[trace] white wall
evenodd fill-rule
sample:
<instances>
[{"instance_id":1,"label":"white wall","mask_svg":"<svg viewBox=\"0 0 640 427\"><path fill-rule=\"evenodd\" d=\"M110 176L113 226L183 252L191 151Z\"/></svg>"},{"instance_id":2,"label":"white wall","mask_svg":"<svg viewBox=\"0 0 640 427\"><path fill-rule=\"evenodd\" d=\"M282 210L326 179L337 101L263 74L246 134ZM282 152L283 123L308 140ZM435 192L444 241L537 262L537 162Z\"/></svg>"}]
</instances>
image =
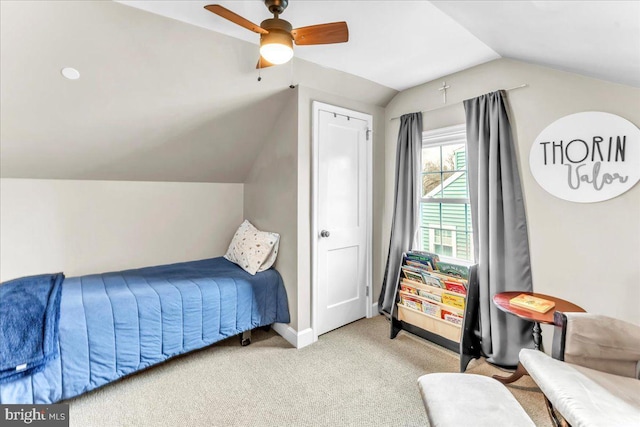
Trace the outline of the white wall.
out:
<instances>
[{"instance_id":1,"label":"white wall","mask_svg":"<svg viewBox=\"0 0 640 427\"><path fill-rule=\"evenodd\" d=\"M499 89L504 89L527 83L528 87L512 91L508 95L522 181L529 232L534 291L557 296L572 301L590 312L603 314L640 324L640 184L615 199L598 203L582 204L561 200L548 193L537 184L530 171L528 161L531 146L537 135L548 125L560 117L582 111L603 111L619 115L640 126L640 89L502 58L399 93L387 106L385 208L384 237L389 236L393 195L395 151L399 121L390 119L405 113L431 109L442 105L442 95L437 89L445 79L450 88L447 95L450 107L423 114L425 129L464 123L464 109L460 101ZM550 338L550 333L545 332L545 340Z\"/></svg>"},{"instance_id":2,"label":"white wall","mask_svg":"<svg viewBox=\"0 0 640 427\"><path fill-rule=\"evenodd\" d=\"M267 138L262 141L262 149L253 165L245 184L244 199L244 207L245 217L261 230L276 232L280 234L279 251L275 266L282 276L287 293L291 317L290 325L294 330L298 329L298 312L297 308L298 290L297 266L298 262L297 193L297 127L297 88L293 90L287 89L288 98L273 127Z\"/></svg>"},{"instance_id":3,"label":"white wall","mask_svg":"<svg viewBox=\"0 0 640 427\"><path fill-rule=\"evenodd\" d=\"M208 258L223 255L237 227L243 220L243 184L93 181L0 179L0 281L26 275L62 271L69 277L79 275Z\"/></svg>"}]
</instances>

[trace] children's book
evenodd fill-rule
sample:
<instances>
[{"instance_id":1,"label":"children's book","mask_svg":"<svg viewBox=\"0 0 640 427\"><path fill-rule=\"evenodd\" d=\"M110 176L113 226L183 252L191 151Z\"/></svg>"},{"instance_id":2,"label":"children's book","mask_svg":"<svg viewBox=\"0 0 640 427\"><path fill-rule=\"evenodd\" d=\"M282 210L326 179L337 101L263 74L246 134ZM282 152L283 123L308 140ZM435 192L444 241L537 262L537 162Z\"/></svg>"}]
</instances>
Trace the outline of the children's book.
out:
<instances>
[{"instance_id":1,"label":"children's book","mask_svg":"<svg viewBox=\"0 0 640 427\"><path fill-rule=\"evenodd\" d=\"M468 280L462 278L457 276L453 276L446 274L443 273L439 271L435 271L433 272L429 272L430 275L440 278L443 282L446 281L459 283L465 286L466 288L468 281Z\"/></svg>"},{"instance_id":2,"label":"children's book","mask_svg":"<svg viewBox=\"0 0 640 427\"><path fill-rule=\"evenodd\" d=\"M552 301L526 294L520 294L510 300L510 304L519 307L541 313L545 313L555 307L555 303Z\"/></svg>"},{"instance_id":3,"label":"children's book","mask_svg":"<svg viewBox=\"0 0 640 427\"><path fill-rule=\"evenodd\" d=\"M443 308L441 308L441 317L442 319L454 324L461 325L463 320L463 317L457 314L447 310Z\"/></svg>"},{"instance_id":4,"label":"children's book","mask_svg":"<svg viewBox=\"0 0 640 427\"><path fill-rule=\"evenodd\" d=\"M419 262L408 259L405 260L405 265L422 270L423 271L433 271L429 269L431 268L431 267L425 264Z\"/></svg>"},{"instance_id":5,"label":"children's book","mask_svg":"<svg viewBox=\"0 0 640 427\"><path fill-rule=\"evenodd\" d=\"M440 278L434 276L434 275L425 272L422 275L424 283L431 286L439 288L445 288L445 284L444 283Z\"/></svg>"},{"instance_id":6,"label":"children's book","mask_svg":"<svg viewBox=\"0 0 640 427\"><path fill-rule=\"evenodd\" d=\"M435 254L423 251L408 251L404 260L423 264L428 271L435 270L437 262L439 262L439 258L437 254Z\"/></svg>"},{"instance_id":7,"label":"children's book","mask_svg":"<svg viewBox=\"0 0 640 427\"><path fill-rule=\"evenodd\" d=\"M469 279L469 267L457 264L450 263L439 261L437 263L437 270L445 274L461 278L467 280Z\"/></svg>"},{"instance_id":8,"label":"children's book","mask_svg":"<svg viewBox=\"0 0 640 427\"><path fill-rule=\"evenodd\" d=\"M422 302L420 299L409 296L406 296L402 294L400 296L400 303L405 306L419 311L422 311Z\"/></svg>"},{"instance_id":9,"label":"children's book","mask_svg":"<svg viewBox=\"0 0 640 427\"><path fill-rule=\"evenodd\" d=\"M420 289L418 291L418 295L426 299L437 302L442 302L442 296L435 293L434 293Z\"/></svg>"},{"instance_id":10,"label":"children's book","mask_svg":"<svg viewBox=\"0 0 640 427\"><path fill-rule=\"evenodd\" d=\"M456 282L449 281L445 281L444 283L447 290L453 292L466 296L467 294L467 289L463 284Z\"/></svg>"},{"instance_id":11,"label":"children's book","mask_svg":"<svg viewBox=\"0 0 640 427\"><path fill-rule=\"evenodd\" d=\"M457 294L444 292L442 295L442 303L464 310L465 306L465 297Z\"/></svg>"},{"instance_id":12,"label":"children's book","mask_svg":"<svg viewBox=\"0 0 640 427\"><path fill-rule=\"evenodd\" d=\"M425 283L421 270L410 266L403 266L401 267L404 277L412 281L417 282L423 284Z\"/></svg>"}]
</instances>

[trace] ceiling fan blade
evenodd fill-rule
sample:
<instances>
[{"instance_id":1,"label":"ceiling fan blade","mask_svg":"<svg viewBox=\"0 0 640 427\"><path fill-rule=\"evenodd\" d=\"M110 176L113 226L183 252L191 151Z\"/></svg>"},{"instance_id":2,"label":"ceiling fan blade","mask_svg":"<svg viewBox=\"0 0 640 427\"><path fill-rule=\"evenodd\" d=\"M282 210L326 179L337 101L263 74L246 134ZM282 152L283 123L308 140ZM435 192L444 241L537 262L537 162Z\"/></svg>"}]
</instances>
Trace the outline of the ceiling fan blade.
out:
<instances>
[{"instance_id":1,"label":"ceiling fan blade","mask_svg":"<svg viewBox=\"0 0 640 427\"><path fill-rule=\"evenodd\" d=\"M293 29L291 32L296 45L308 45L327 44L347 42L349 37L347 22L335 22L333 23L329 23L310 26Z\"/></svg>"},{"instance_id":2,"label":"ceiling fan blade","mask_svg":"<svg viewBox=\"0 0 640 427\"><path fill-rule=\"evenodd\" d=\"M204 6L205 9L226 19L234 23L252 31L261 34L268 34L268 31L237 14L219 5L216 4Z\"/></svg>"},{"instance_id":3,"label":"ceiling fan blade","mask_svg":"<svg viewBox=\"0 0 640 427\"><path fill-rule=\"evenodd\" d=\"M257 63L256 68L257 69L265 68L270 67L276 65L274 64L269 62L261 56L260 57Z\"/></svg>"}]
</instances>

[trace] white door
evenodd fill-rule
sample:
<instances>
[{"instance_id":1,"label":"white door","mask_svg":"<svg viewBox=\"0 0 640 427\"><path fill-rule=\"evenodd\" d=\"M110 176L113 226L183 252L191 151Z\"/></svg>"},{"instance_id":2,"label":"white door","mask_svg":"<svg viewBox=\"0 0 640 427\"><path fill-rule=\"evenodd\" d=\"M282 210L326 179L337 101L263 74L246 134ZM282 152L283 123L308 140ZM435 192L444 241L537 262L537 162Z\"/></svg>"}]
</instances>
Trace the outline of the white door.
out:
<instances>
[{"instance_id":1,"label":"white door","mask_svg":"<svg viewBox=\"0 0 640 427\"><path fill-rule=\"evenodd\" d=\"M314 193L315 199L315 218L314 229L316 278L315 289L315 333L319 335L367 316L368 289L370 278L370 173L371 151L369 136L372 116L318 103L314 107L316 184Z\"/></svg>"}]
</instances>

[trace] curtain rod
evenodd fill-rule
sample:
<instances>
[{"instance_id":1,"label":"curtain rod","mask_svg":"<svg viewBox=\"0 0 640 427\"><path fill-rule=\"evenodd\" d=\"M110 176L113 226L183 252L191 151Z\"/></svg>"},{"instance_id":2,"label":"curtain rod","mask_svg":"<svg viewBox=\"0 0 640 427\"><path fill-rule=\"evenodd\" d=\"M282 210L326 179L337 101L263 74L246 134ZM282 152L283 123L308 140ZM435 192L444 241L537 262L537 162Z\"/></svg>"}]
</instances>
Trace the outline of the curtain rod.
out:
<instances>
[{"instance_id":1,"label":"curtain rod","mask_svg":"<svg viewBox=\"0 0 640 427\"><path fill-rule=\"evenodd\" d=\"M442 108L453 106L461 103L465 101L459 101L454 103L439 106L431 109L421 111L421 113L425 113L441 109ZM529 85L525 83L526 84L524 84L507 89L505 89L505 91L509 91L526 87ZM398 116L390 119L391 120L395 120L400 118L402 116Z\"/></svg>"}]
</instances>

